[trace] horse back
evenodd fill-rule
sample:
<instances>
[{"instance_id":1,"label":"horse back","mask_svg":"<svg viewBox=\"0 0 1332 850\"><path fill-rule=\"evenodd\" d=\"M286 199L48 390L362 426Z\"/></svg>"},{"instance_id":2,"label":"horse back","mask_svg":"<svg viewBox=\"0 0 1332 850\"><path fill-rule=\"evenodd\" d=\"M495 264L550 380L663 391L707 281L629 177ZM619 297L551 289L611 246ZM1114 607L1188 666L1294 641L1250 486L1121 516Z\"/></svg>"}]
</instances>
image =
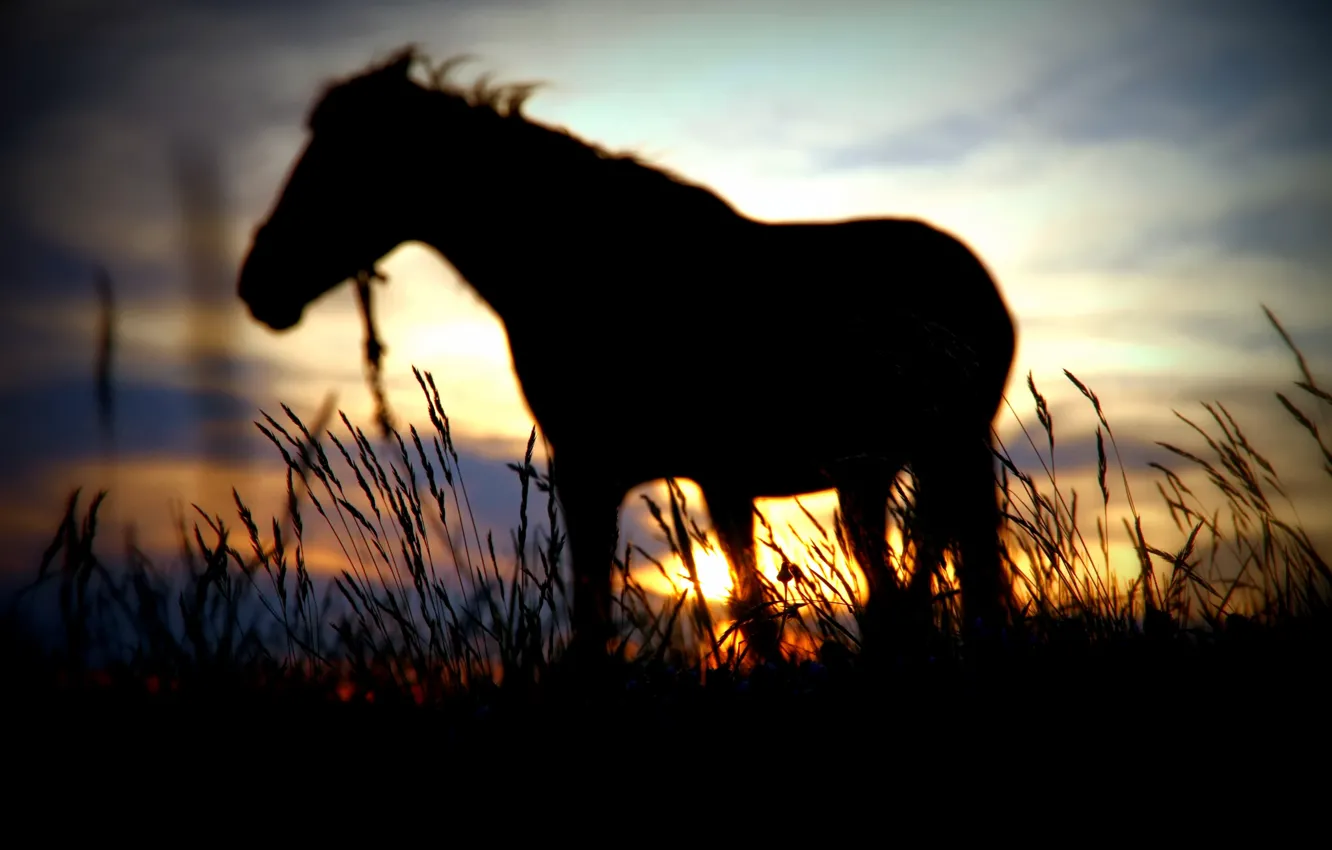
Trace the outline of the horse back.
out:
<instances>
[{"instance_id":1,"label":"horse back","mask_svg":"<svg viewBox=\"0 0 1332 850\"><path fill-rule=\"evenodd\" d=\"M687 475L672 469L791 450L790 439L771 417L785 415L769 404L806 397L836 399L841 408L837 416L817 414L799 426L815 444L849 454L869 444L902 439L880 412L887 406L928 408L962 399L968 410L996 410L1011 366L1015 339L1012 319L995 282L979 258L960 239L914 219L860 219L837 222L743 223L723 231L679 232L671 252L657 244L650 262L630 262L632 245L623 245L606 255L631 273L606 272L599 309L547 325L549 333L509 327L515 368L530 408L558 450L562 440L592 441L607 450L640 452L649 444L675 445L680 456L656 458L662 466L629 477ZM708 423L692 440L682 440L680 417L700 417Z\"/></svg>"},{"instance_id":2,"label":"horse back","mask_svg":"<svg viewBox=\"0 0 1332 850\"><path fill-rule=\"evenodd\" d=\"M996 344L1002 346L1002 337L1013 334L1012 319L996 282L980 258L957 237L926 222L907 218L868 218L830 222L766 224L765 251L771 267L794 284L803 279L802 289L817 296L810 302L851 322L873 312L882 320L917 318L936 322L978 338L994 335Z\"/></svg>"}]
</instances>

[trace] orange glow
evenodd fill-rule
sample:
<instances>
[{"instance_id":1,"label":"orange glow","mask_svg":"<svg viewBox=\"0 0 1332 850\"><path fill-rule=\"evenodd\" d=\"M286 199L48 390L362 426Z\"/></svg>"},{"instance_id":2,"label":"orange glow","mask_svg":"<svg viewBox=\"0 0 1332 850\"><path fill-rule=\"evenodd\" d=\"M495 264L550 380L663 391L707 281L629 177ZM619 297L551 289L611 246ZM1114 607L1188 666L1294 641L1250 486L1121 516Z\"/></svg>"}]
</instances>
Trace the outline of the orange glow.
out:
<instances>
[{"instance_id":1,"label":"orange glow","mask_svg":"<svg viewBox=\"0 0 1332 850\"><path fill-rule=\"evenodd\" d=\"M1064 555L1072 559L1072 564L1061 560L1058 569L1052 569L1045 551L1036 550L1036 561L1021 547L1010 526L1004 533L1004 546L1013 567L1012 590L1019 607L1032 599L1037 588L1058 604L1071 602L1073 594L1089 594L1094 598L1102 598L1098 585L1123 595L1141 572L1134 544L1111 534L1108 571L1094 532L1086 542L1093 550L1087 554L1079 544L1063 543ZM843 581L854 589L855 602L864 603L866 583L861 566L821 533L799 507L802 503L831 536L836 497L834 491L823 491L795 499L759 500L757 507L770 523L776 543L791 562L817 581L819 576L839 589L833 604L845 604ZM714 534L708 531L708 547L694 541L692 551L703 596L712 603L727 603L734 586L731 572ZM692 587L687 568L679 555L671 554L661 560L665 576L653 564L637 564L632 576L643 589L666 599L677 598ZM760 527L756 550L760 572L780 591L784 588L778 577L783 558L762 540L767 534ZM888 531L889 555L901 581L907 580L914 565L904 562L901 529L891 525ZM802 658L818 649L803 630L788 628L783 635L784 650ZM945 554L943 568L934 581L935 594L958 585L952 552ZM833 547L832 567L811 551L810 542ZM719 639L734 622L731 618L714 619L714 635ZM688 502L701 501L701 494L690 482L680 482ZM786 601L794 603L801 600L794 584L787 586ZM1154 565L1160 578L1162 566L1158 560ZM732 635L726 638L726 646L738 636ZM707 648L705 639L699 648Z\"/></svg>"},{"instance_id":2,"label":"orange glow","mask_svg":"<svg viewBox=\"0 0 1332 850\"><path fill-rule=\"evenodd\" d=\"M836 573L841 570L853 587L864 588L865 579L859 565L838 552L833 534L833 512L837 503L835 491L825 490L794 498L756 500L755 505L772 530L773 540L790 561L807 573L837 582ZM712 602L726 602L733 588L729 566L715 534L708 530L708 547L693 541L692 551L704 597ZM661 560L669 580L650 564L639 564L633 575L647 590L661 595L676 596L691 584L687 569L678 555L672 554ZM783 557L769 545L766 531L756 522L755 554L760 573L776 586L782 586L778 578ZM678 483L694 518L707 510L700 487L686 479L679 479ZM833 568L809 551L809 542L814 542L833 555ZM665 488L658 483L648 495L660 505L666 502ZM822 527L822 531L800 510L802 504ZM700 527L707 528L707 523L699 522Z\"/></svg>"},{"instance_id":3,"label":"orange glow","mask_svg":"<svg viewBox=\"0 0 1332 850\"><path fill-rule=\"evenodd\" d=\"M182 517L188 530L197 522L206 542L213 544L215 536L190 505L197 504L212 516L220 515L231 536L230 544L243 552L249 552L245 529L240 524L231 492L233 485L251 511L264 544L270 546L272 518L284 519L287 502L285 468L280 460L256 462L253 466L228 466L185 457L162 456L111 463L87 461L52 468L40 491L9 499L0 513L0 530L9 540L28 539L45 543L57 527L65 501L75 488L82 488L79 503L80 518L100 488L109 490L99 514L98 551L105 555L122 545L121 530L132 526L136 546L151 556L175 557L182 543L177 520ZM334 575L347 568L347 559L325 523L302 492L301 511L305 526L304 556L311 573ZM30 565L18 564L19 569L30 569Z\"/></svg>"},{"instance_id":4,"label":"orange glow","mask_svg":"<svg viewBox=\"0 0 1332 850\"><path fill-rule=\"evenodd\" d=\"M733 587L729 564L718 548L705 549L695 543L692 549L700 585L705 599L716 602L724 602L728 600ZM634 578L646 591L668 598L678 595L691 586L691 580L683 560L677 555L671 554L661 560L668 576L664 578L654 565L639 564L633 571Z\"/></svg>"}]
</instances>

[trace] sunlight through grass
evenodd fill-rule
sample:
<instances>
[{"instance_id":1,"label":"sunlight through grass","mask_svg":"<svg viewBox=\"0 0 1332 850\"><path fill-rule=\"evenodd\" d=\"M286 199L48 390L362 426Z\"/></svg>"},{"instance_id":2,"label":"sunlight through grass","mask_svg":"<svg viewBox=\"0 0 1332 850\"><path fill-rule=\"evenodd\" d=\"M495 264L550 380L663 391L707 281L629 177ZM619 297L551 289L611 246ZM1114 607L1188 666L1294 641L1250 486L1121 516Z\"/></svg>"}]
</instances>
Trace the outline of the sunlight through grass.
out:
<instances>
[{"instance_id":1,"label":"sunlight through grass","mask_svg":"<svg viewBox=\"0 0 1332 850\"><path fill-rule=\"evenodd\" d=\"M162 573L132 546L122 567L107 558L97 524L101 494L82 510L75 492L32 585L58 590L63 638L62 663L105 680L99 666L117 658L164 689L187 670L230 666L341 682L333 698L428 702L472 688L542 682L560 660L568 641L568 579L563 537L540 533L532 521L541 511L546 529L563 527L548 477L533 466L534 430L523 462L512 465L523 495L509 549L477 527L448 423L429 374L417 375L435 431L397 434L387 454L343 417L344 435L309 430L291 410L259 424L284 459L286 514L261 524L238 492L233 497L240 533L219 513L201 512L179 529L183 569ZM1047 467L1048 486L998 451L1006 547L1018 602L1010 640L1030 646L1076 641L1221 640L1237 628L1316 622L1332 601L1332 571L1301 525L1285 518L1280 477L1221 405L1206 406L1215 428L1194 427L1212 453L1161 444L1203 474L1224 500L1223 510L1210 505L1170 467L1154 463L1179 539L1145 533L1109 420L1093 390L1068 374L1096 411L1100 497L1083 509ZM696 486L681 481L677 491L659 487L646 498L680 499L705 604L699 605L670 522L659 528L674 554L655 563L640 550L624 549L616 609L620 635L632 664L668 663L706 678L708 671L744 669L744 646L726 605L732 582ZM862 632L864 576L845 551L831 491L796 499L759 501L758 564L773 593L771 615L781 621L783 648L791 660L824 657L832 647L855 656ZM929 658L964 657L951 563L936 582ZM1317 385L1292 345L1301 368L1300 397L1278 396L1282 405L1309 435L1332 475L1332 454L1314 423L1332 396ZM889 504L890 555L902 578L912 563L910 498ZM346 561L330 584L312 573L314 523ZM1053 420L1034 381L1028 383L1047 450L1054 451ZM1125 505L1110 499L1110 474L1117 467L1126 489ZM1241 564L1238 575L1221 570L1227 562Z\"/></svg>"}]
</instances>

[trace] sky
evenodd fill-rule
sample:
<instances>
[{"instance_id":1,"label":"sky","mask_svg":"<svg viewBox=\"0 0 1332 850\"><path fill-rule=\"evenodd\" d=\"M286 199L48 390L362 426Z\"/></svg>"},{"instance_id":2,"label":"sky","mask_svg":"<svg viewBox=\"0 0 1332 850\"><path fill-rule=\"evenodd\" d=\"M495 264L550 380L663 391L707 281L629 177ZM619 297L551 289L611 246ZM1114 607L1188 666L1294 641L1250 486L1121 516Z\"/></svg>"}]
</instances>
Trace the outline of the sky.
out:
<instances>
[{"instance_id":1,"label":"sky","mask_svg":"<svg viewBox=\"0 0 1332 850\"><path fill-rule=\"evenodd\" d=\"M1026 377L1030 372L1056 419L1058 480L1089 502L1096 491L1095 413L1062 373L1066 368L1096 391L1109 417L1149 539L1170 550L1181 541L1156 494L1150 460L1177 464L1156 441L1207 451L1174 411L1204 422L1203 401L1221 401L1280 472L1309 532L1332 542L1331 493L1316 449L1272 395L1283 390L1329 431L1332 417L1291 386L1299 372L1260 307L1276 312L1324 384L1332 380L1332 61L1317 45L1332 16L1319 2L1042 2L1015 0L613 3L608 0L286 3L48 0L6 3L0 22L0 187L0 282L6 307L0 317L0 464L0 579L31 574L72 487L109 488L108 522L133 522L149 552L175 552L172 506L195 502L228 515L233 485L263 518L279 511L285 499L281 459L251 422L286 405L308 419L329 392L354 423L370 429L373 403L362 374L360 316L346 286L311 306L298 329L278 335L251 321L234 292L240 259L304 142L303 117L322 86L414 41L434 58L474 55L456 74L544 82L525 112L611 149L627 150L711 187L748 215L765 220L919 216L962 237L992 269L1018 322L1019 350L998 432L1020 467L1040 479L1043 466L1021 429L1036 427ZM436 253L408 243L381 264L391 281L377 296L390 402L399 420L430 428L411 366L433 372L450 419L477 524L503 542L517 520L518 481L506 463L519 460L533 423L511 371L502 324ZM99 432L95 388L98 267L108 270L117 302L114 438ZM190 239L184 207L178 152L203 149L216 164L218 239ZM621 534L652 552L664 551L638 496L663 493L660 483L636 490L626 501ZM652 367L626 402L634 417L673 415L656 400ZM781 523L799 519L794 502L763 503ZM623 356L640 358L660 342L624 340ZM1111 524L1127 510L1120 485L1112 479ZM331 545L312 561L323 570L343 566ZM804 502L826 517L836 502L826 492Z\"/></svg>"}]
</instances>

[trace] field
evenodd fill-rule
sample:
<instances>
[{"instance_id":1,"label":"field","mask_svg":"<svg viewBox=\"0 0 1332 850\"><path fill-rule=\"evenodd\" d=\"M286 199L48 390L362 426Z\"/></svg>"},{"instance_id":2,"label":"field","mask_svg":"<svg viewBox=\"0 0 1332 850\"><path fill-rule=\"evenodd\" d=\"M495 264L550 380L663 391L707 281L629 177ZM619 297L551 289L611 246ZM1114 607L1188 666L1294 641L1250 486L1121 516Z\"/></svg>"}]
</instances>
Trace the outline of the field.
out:
<instances>
[{"instance_id":1,"label":"field","mask_svg":"<svg viewBox=\"0 0 1332 850\"><path fill-rule=\"evenodd\" d=\"M827 574L785 569L775 590L791 656L786 664L753 666L734 627L722 628L687 580L670 599L647 592L628 567L646 554L626 546L618 563L619 652L611 677L594 687L572 680L562 666L569 606L561 534L535 539L533 517L558 530L559 513L545 474L532 464L535 432L526 457L510 466L523 485L517 525L506 548L475 526L443 407L428 375L418 374L433 432L393 432L391 457L343 417L341 435L322 422L305 425L289 410L260 424L287 468L289 513L260 520L237 497L235 519L199 514L181 531L182 563L163 569L132 549L116 562L98 533L99 496L73 495L30 586L5 615L6 665L20 736L55 735L82 758L177 754L184 735L256 749L291 746L451 767L440 776L526 759L532 764L594 754L615 764L675 764L701 782L739 754L745 771L801 758L868 764L871 753L888 754L900 768L967 774L988 754L997 764L1062 759L1113 770L1168 772L1245 758L1271 766L1326 744L1319 706L1332 642L1332 570L1305 531L1277 516L1282 481L1221 405L1205 406L1211 420L1195 426L1204 449L1165 446L1180 462L1205 472L1214 493L1195 493L1166 465L1156 470L1181 536L1168 547L1144 538L1132 493L1120 526L1135 542L1141 570L1126 583L1108 575L1112 469L1124 475L1110 422L1093 390L1067 374L1097 414L1101 496L1094 533L1079 527L1076 494L1060 492L1052 470L1032 475L999 452L1007 551L1022 609L982 654L960 640L956 594L944 578L936 589L931 635L871 660L859 654L860 594L846 564L844 528L823 528L807 554L829 566ZM1275 318L1268 314L1299 366L1298 393L1278 392L1276 398L1312 438L1310 458L1332 476L1332 455L1307 406L1332 404ZM342 574L326 582L306 569L302 538L316 521L335 533L349 561ZM672 549L681 555L708 541L672 487L668 504L651 507ZM62 641L44 645L28 627L40 606L59 611ZM1054 430L1043 396L1028 382L1045 449L1054 456ZM890 509L897 529L912 523L908 476ZM1243 569L1228 578L1216 572L1226 555Z\"/></svg>"}]
</instances>

